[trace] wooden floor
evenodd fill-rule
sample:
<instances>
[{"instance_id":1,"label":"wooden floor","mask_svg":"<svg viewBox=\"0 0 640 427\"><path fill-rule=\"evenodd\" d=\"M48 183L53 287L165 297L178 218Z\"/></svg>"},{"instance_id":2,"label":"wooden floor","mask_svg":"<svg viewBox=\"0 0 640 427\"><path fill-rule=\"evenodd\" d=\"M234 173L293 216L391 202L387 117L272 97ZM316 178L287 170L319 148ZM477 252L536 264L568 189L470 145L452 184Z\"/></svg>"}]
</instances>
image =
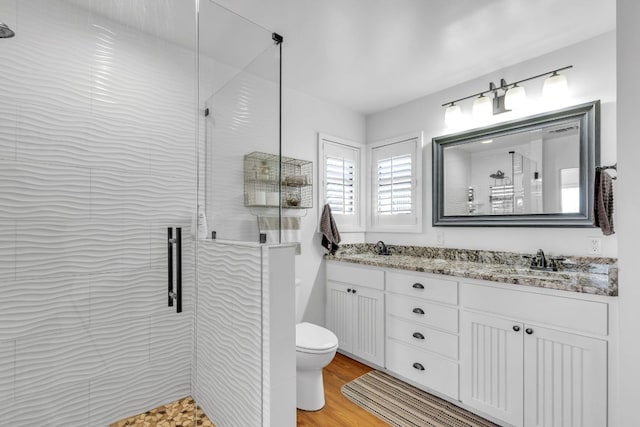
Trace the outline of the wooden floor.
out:
<instances>
[{"instance_id":1,"label":"wooden floor","mask_svg":"<svg viewBox=\"0 0 640 427\"><path fill-rule=\"evenodd\" d=\"M351 426L364 427L389 426L388 424L353 403L341 394L341 387L352 380L372 370L372 368L358 362L338 353L332 362L323 371L326 406L322 410L313 412L297 410L297 426L302 427L312 426L317 427L329 427L334 426L347 427Z\"/></svg>"}]
</instances>

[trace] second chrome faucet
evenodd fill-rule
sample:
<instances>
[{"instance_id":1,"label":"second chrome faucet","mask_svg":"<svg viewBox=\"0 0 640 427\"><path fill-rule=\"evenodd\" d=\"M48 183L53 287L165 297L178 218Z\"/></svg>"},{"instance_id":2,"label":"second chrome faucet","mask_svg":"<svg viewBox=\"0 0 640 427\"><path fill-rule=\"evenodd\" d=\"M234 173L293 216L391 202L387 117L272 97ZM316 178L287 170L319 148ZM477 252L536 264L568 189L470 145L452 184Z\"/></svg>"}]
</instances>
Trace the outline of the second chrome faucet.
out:
<instances>
[{"instance_id":1,"label":"second chrome faucet","mask_svg":"<svg viewBox=\"0 0 640 427\"><path fill-rule=\"evenodd\" d=\"M554 257L546 258L543 250L539 248L535 256L526 256L526 258L531 259L530 268L535 270L558 271L558 267L561 262L565 260L565 258L558 257Z\"/></svg>"}]
</instances>

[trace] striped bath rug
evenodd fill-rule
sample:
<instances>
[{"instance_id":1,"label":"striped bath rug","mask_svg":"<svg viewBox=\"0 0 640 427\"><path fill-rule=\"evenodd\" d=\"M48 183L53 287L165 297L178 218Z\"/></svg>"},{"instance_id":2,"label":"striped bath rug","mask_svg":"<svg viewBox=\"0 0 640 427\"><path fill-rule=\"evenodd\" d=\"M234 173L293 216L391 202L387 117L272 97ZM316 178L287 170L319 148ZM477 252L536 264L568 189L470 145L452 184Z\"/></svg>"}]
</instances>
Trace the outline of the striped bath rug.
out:
<instances>
[{"instance_id":1,"label":"striped bath rug","mask_svg":"<svg viewBox=\"0 0 640 427\"><path fill-rule=\"evenodd\" d=\"M474 427L497 426L495 424L433 395L412 386L381 371L374 370L344 385L341 390L348 399L393 426L402 427Z\"/></svg>"}]
</instances>

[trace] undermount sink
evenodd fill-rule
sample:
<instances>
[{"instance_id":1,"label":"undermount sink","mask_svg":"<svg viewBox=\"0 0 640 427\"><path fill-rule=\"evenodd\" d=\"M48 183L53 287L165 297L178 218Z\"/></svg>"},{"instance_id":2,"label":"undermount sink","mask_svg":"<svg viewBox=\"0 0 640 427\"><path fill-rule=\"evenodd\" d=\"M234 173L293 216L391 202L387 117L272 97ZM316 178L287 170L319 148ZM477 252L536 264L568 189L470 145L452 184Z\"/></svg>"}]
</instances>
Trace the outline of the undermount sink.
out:
<instances>
[{"instance_id":1,"label":"undermount sink","mask_svg":"<svg viewBox=\"0 0 640 427\"><path fill-rule=\"evenodd\" d=\"M494 273L520 277L530 279L553 280L562 281L571 279L571 274L564 272L548 270L537 270L524 267L519 267L513 266L511 267L499 267L492 270Z\"/></svg>"}]
</instances>

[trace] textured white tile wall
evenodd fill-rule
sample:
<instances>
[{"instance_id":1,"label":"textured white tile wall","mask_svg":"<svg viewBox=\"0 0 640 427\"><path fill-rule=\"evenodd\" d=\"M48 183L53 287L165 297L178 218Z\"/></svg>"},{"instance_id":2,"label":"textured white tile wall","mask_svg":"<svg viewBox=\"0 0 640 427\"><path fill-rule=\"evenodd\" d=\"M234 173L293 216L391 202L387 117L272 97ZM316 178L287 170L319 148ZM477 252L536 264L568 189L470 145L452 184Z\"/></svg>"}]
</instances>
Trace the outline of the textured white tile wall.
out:
<instances>
[{"instance_id":1,"label":"textured white tile wall","mask_svg":"<svg viewBox=\"0 0 640 427\"><path fill-rule=\"evenodd\" d=\"M56 427L61 426L93 426L88 416L90 396L89 384L85 381L75 383L61 384L54 390L46 389L42 391L36 388L25 394L17 395L15 401L10 405L1 405L0 410L0 420L7 425ZM25 401L39 404L26 407L21 403Z\"/></svg>"},{"instance_id":2,"label":"textured white tile wall","mask_svg":"<svg viewBox=\"0 0 640 427\"><path fill-rule=\"evenodd\" d=\"M0 359L2 362L0 365L0 408L12 405L14 400L15 364L15 340L0 340Z\"/></svg>"},{"instance_id":3,"label":"textured white tile wall","mask_svg":"<svg viewBox=\"0 0 640 427\"><path fill-rule=\"evenodd\" d=\"M295 425L295 362L294 247L273 247L248 244L219 243L208 240L199 245L198 291L197 366L196 394L197 402L218 427L257 426L289 427Z\"/></svg>"},{"instance_id":4,"label":"textured white tile wall","mask_svg":"<svg viewBox=\"0 0 640 427\"><path fill-rule=\"evenodd\" d=\"M37 335L51 335L61 328L70 328L80 325L88 324L90 319L90 290L83 277L63 276L47 278L34 278L22 280L0 280L0 292L3 296L2 307L0 311L0 341L11 339L25 338Z\"/></svg>"},{"instance_id":5,"label":"textured white tile wall","mask_svg":"<svg viewBox=\"0 0 640 427\"><path fill-rule=\"evenodd\" d=\"M196 384L196 399L215 425L222 427L229 426L260 426L262 421L262 294L262 249L258 246L240 246L206 241L199 244L198 291L198 315L197 342L198 374Z\"/></svg>"},{"instance_id":6,"label":"textured white tile wall","mask_svg":"<svg viewBox=\"0 0 640 427\"><path fill-rule=\"evenodd\" d=\"M195 154L196 124L195 48L180 47L59 0L0 0L1 18L15 28L17 37L0 42L2 65L0 121L0 295L0 425L29 426L101 426L190 394L195 269L193 242L188 235L196 194ZM184 312L179 315L166 305L166 226L184 227ZM117 9L119 1L104 1Z\"/></svg>"}]
</instances>

